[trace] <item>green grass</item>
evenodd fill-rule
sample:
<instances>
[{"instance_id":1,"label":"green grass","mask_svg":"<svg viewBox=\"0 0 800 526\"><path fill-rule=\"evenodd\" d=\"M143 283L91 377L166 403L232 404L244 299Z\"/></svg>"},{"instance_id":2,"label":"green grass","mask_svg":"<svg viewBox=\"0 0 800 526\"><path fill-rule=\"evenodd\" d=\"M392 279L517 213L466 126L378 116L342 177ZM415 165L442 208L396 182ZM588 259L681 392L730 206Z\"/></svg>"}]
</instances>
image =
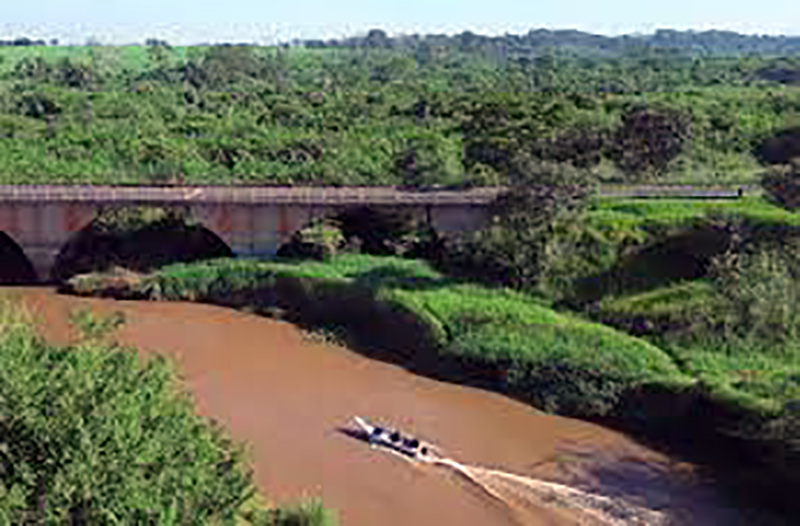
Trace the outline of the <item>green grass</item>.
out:
<instances>
[{"instance_id":1,"label":"green grass","mask_svg":"<svg viewBox=\"0 0 800 526\"><path fill-rule=\"evenodd\" d=\"M417 312L425 311L447 328L452 337L444 349L445 352L502 362L526 361L536 363L565 359L588 369L609 367L631 379L653 379L676 374L677 370L665 353L644 342L604 326L557 313L520 293L508 290L489 290L473 285L458 285L440 289L416 291L390 289L385 291L382 297L396 301Z\"/></svg>"},{"instance_id":2,"label":"green grass","mask_svg":"<svg viewBox=\"0 0 800 526\"><path fill-rule=\"evenodd\" d=\"M40 57L50 63L66 58L80 62L91 62L94 57L100 60L108 60L112 62L114 68L125 69L140 72L147 68L150 63L146 46L139 45L119 46L104 46L94 47L78 45L80 46L6 46L0 47L0 74L13 70L14 66L21 60L25 58L35 59ZM189 48L180 46L171 47L171 58L178 62L185 60L189 49L203 49L196 47Z\"/></svg>"},{"instance_id":3,"label":"green grass","mask_svg":"<svg viewBox=\"0 0 800 526\"><path fill-rule=\"evenodd\" d=\"M712 307L715 300L713 284L705 280L692 280L678 283L646 292L619 297L606 296L600 301L599 309L601 314L615 316L632 316L661 317L676 321L687 319L695 314L702 314Z\"/></svg>"},{"instance_id":4,"label":"green grass","mask_svg":"<svg viewBox=\"0 0 800 526\"><path fill-rule=\"evenodd\" d=\"M636 318L671 327L665 335L652 337L655 343L669 352L680 365L684 373L731 391L736 391L757 398L766 403L779 404L800 397L800 345L793 341L780 344L733 337L711 336L702 324L719 318L722 303L711 281L695 280L675 284L649 291L615 298L606 297L600 303L597 315L606 320L622 321ZM679 329L690 331L680 336L668 333Z\"/></svg>"},{"instance_id":5,"label":"green grass","mask_svg":"<svg viewBox=\"0 0 800 526\"><path fill-rule=\"evenodd\" d=\"M755 224L772 225L800 226L800 214L786 210L770 203L761 197L749 196L739 199L631 199L597 198L592 202L588 215L589 223L597 228L618 235L624 233L655 226L668 227L681 227L691 225L694 221L708 217L714 214L723 214L737 217Z\"/></svg>"}]
</instances>

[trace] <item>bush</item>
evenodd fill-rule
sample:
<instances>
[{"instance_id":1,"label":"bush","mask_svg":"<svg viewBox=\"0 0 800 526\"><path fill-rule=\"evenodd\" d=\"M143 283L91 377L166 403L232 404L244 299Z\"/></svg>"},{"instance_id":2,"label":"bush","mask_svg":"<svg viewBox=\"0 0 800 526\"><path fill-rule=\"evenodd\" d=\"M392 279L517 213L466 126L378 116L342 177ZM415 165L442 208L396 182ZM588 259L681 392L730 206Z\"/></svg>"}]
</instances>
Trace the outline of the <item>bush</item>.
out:
<instances>
[{"instance_id":1,"label":"bush","mask_svg":"<svg viewBox=\"0 0 800 526\"><path fill-rule=\"evenodd\" d=\"M252 526L335 526L337 522L331 512L325 509L319 501L315 500L311 500L299 504L283 508L278 508L270 510L260 510L245 514L245 519L249 521Z\"/></svg>"},{"instance_id":2,"label":"bush","mask_svg":"<svg viewBox=\"0 0 800 526\"><path fill-rule=\"evenodd\" d=\"M692 125L691 116L678 111L655 109L644 106L633 106L625 112L622 118L622 124L615 134L614 143L611 149L611 156L623 171L636 178L644 178L663 175L672 161L683 152L685 146L692 141Z\"/></svg>"},{"instance_id":3,"label":"bush","mask_svg":"<svg viewBox=\"0 0 800 526\"><path fill-rule=\"evenodd\" d=\"M792 210L800 208L800 157L790 165L784 165L770 168L762 177L761 184L768 196L777 204L787 209Z\"/></svg>"},{"instance_id":4,"label":"bush","mask_svg":"<svg viewBox=\"0 0 800 526\"><path fill-rule=\"evenodd\" d=\"M518 362L509 372L509 383L514 386L514 390L522 394L536 406L548 412L579 417L588 417L607 416L613 413L625 393L631 390L631 381L613 370L597 370L578 367L566 360L557 360L549 363L532 363Z\"/></svg>"},{"instance_id":5,"label":"bush","mask_svg":"<svg viewBox=\"0 0 800 526\"><path fill-rule=\"evenodd\" d=\"M176 390L174 373L163 357L154 358L141 365L137 352L95 339L117 322L94 323L81 316L92 337L74 347L60 348L43 343L34 333L29 321L11 303L0 304L0 516L5 523L83 523L233 524L240 507L255 492L242 447L231 442L222 429L195 414L188 396Z\"/></svg>"},{"instance_id":6,"label":"bush","mask_svg":"<svg viewBox=\"0 0 800 526\"><path fill-rule=\"evenodd\" d=\"M338 224L330 220L317 221L295 233L289 242L281 247L277 253L277 257L323 260L336 254L345 245L345 239Z\"/></svg>"},{"instance_id":7,"label":"bush","mask_svg":"<svg viewBox=\"0 0 800 526\"><path fill-rule=\"evenodd\" d=\"M525 153L514 157L509 175L514 184L509 191L497 197L490 209L491 220L490 225L475 233L463 235L446 243L440 262L446 269L470 276L475 276L481 281L490 281L515 288L531 290L538 284L541 277L556 260L551 254L555 251L556 231L569 224L575 225L594 185L591 175L570 165L538 162Z\"/></svg>"},{"instance_id":8,"label":"bush","mask_svg":"<svg viewBox=\"0 0 800 526\"><path fill-rule=\"evenodd\" d=\"M712 272L722 304L719 323L724 332L740 338L754 338L781 343L800 337L800 311L797 306L800 302L800 267L798 259L800 245L795 242L779 249L771 248L756 250L752 247L741 251L730 251L714 260Z\"/></svg>"},{"instance_id":9,"label":"bush","mask_svg":"<svg viewBox=\"0 0 800 526\"><path fill-rule=\"evenodd\" d=\"M794 127L781 130L766 139L756 148L754 152L757 157L762 163L783 165L791 163L793 159L800 157L800 127Z\"/></svg>"},{"instance_id":10,"label":"bush","mask_svg":"<svg viewBox=\"0 0 800 526\"><path fill-rule=\"evenodd\" d=\"M399 153L395 160L395 173L405 186L421 187L439 184L457 184L463 182L463 168L461 162L461 151L458 144L439 136L431 135L416 138L409 140L408 147Z\"/></svg>"}]
</instances>

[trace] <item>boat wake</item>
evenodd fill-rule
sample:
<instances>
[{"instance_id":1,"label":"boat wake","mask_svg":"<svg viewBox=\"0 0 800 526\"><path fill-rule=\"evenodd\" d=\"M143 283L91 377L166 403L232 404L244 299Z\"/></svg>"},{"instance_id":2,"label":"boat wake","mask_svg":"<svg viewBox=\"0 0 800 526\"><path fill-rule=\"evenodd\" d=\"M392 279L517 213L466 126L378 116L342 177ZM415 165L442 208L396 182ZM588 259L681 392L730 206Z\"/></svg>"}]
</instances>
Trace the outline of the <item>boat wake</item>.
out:
<instances>
[{"instance_id":1,"label":"boat wake","mask_svg":"<svg viewBox=\"0 0 800 526\"><path fill-rule=\"evenodd\" d=\"M574 521L578 515L578 524L590 526L663 526L671 523L665 513L634 504L620 497L611 497L565 485L478 466L462 464L443 455L440 449L431 447L431 451L426 455L410 454L381 441L369 440L370 436L376 437L375 430L382 431L379 427L373 426L360 418L356 420L360 429L357 433L346 432L357 438L370 441L371 447L391 453L415 465L430 465L449 469L504 505L524 524L526 516L541 516L542 511L546 510L557 516L563 515Z\"/></svg>"},{"instance_id":2,"label":"boat wake","mask_svg":"<svg viewBox=\"0 0 800 526\"><path fill-rule=\"evenodd\" d=\"M446 457L427 461L427 463L450 468L508 507L518 515L524 516L527 512L548 509L557 514L568 514L573 518L577 512L581 517L579 524L603 526L621 526L625 525L652 526L668 525L670 521L664 513L630 503L623 500L585 491L565 485L510 473L503 471L462 464Z\"/></svg>"}]
</instances>

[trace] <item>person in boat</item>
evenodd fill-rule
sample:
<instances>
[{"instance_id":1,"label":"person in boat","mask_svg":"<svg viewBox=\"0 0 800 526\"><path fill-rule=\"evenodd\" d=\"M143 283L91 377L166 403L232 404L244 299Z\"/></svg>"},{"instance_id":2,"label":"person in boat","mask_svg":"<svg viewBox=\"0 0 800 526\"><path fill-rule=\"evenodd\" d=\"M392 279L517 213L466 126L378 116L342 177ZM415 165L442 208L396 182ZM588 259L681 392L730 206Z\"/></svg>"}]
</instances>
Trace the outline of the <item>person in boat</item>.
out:
<instances>
[{"instance_id":1,"label":"person in boat","mask_svg":"<svg viewBox=\"0 0 800 526\"><path fill-rule=\"evenodd\" d=\"M370 443L374 442L380 439L384 432L382 428L375 426L372 430L368 438L369 438Z\"/></svg>"},{"instance_id":2,"label":"person in boat","mask_svg":"<svg viewBox=\"0 0 800 526\"><path fill-rule=\"evenodd\" d=\"M404 438L403 441L403 446L407 448L412 450L416 450L419 446L419 442L417 439L413 438Z\"/></svg>"}]
</instances>

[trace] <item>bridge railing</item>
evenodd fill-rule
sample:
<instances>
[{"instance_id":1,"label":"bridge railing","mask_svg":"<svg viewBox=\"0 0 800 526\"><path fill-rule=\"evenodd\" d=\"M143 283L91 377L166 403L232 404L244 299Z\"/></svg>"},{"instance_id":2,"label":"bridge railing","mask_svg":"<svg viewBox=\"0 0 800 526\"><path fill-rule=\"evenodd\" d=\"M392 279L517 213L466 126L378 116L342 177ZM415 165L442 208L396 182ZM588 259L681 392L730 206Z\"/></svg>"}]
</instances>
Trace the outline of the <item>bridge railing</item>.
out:
<instances>
[{"instance_id":1,"label":"bridge railing","mask_svg":"<svg viewBox=\"0 0 800 526\"><path fill-rule=\"evenodd\" d=\"M147 186L38 185L0 185L0 202L74 202L111 204L116 203L147 204L235 203L246 204L284 204L321 206L374 205L486 205L506 188L502 187L480 187L463 190L439 189L419 191L389 187L301 187L183 186L179 187ZM758 192L759 186L641 185L605 185L600 188L600 195L609 197L632 198L734 198Z\"/></svg>"}]
</instances>

